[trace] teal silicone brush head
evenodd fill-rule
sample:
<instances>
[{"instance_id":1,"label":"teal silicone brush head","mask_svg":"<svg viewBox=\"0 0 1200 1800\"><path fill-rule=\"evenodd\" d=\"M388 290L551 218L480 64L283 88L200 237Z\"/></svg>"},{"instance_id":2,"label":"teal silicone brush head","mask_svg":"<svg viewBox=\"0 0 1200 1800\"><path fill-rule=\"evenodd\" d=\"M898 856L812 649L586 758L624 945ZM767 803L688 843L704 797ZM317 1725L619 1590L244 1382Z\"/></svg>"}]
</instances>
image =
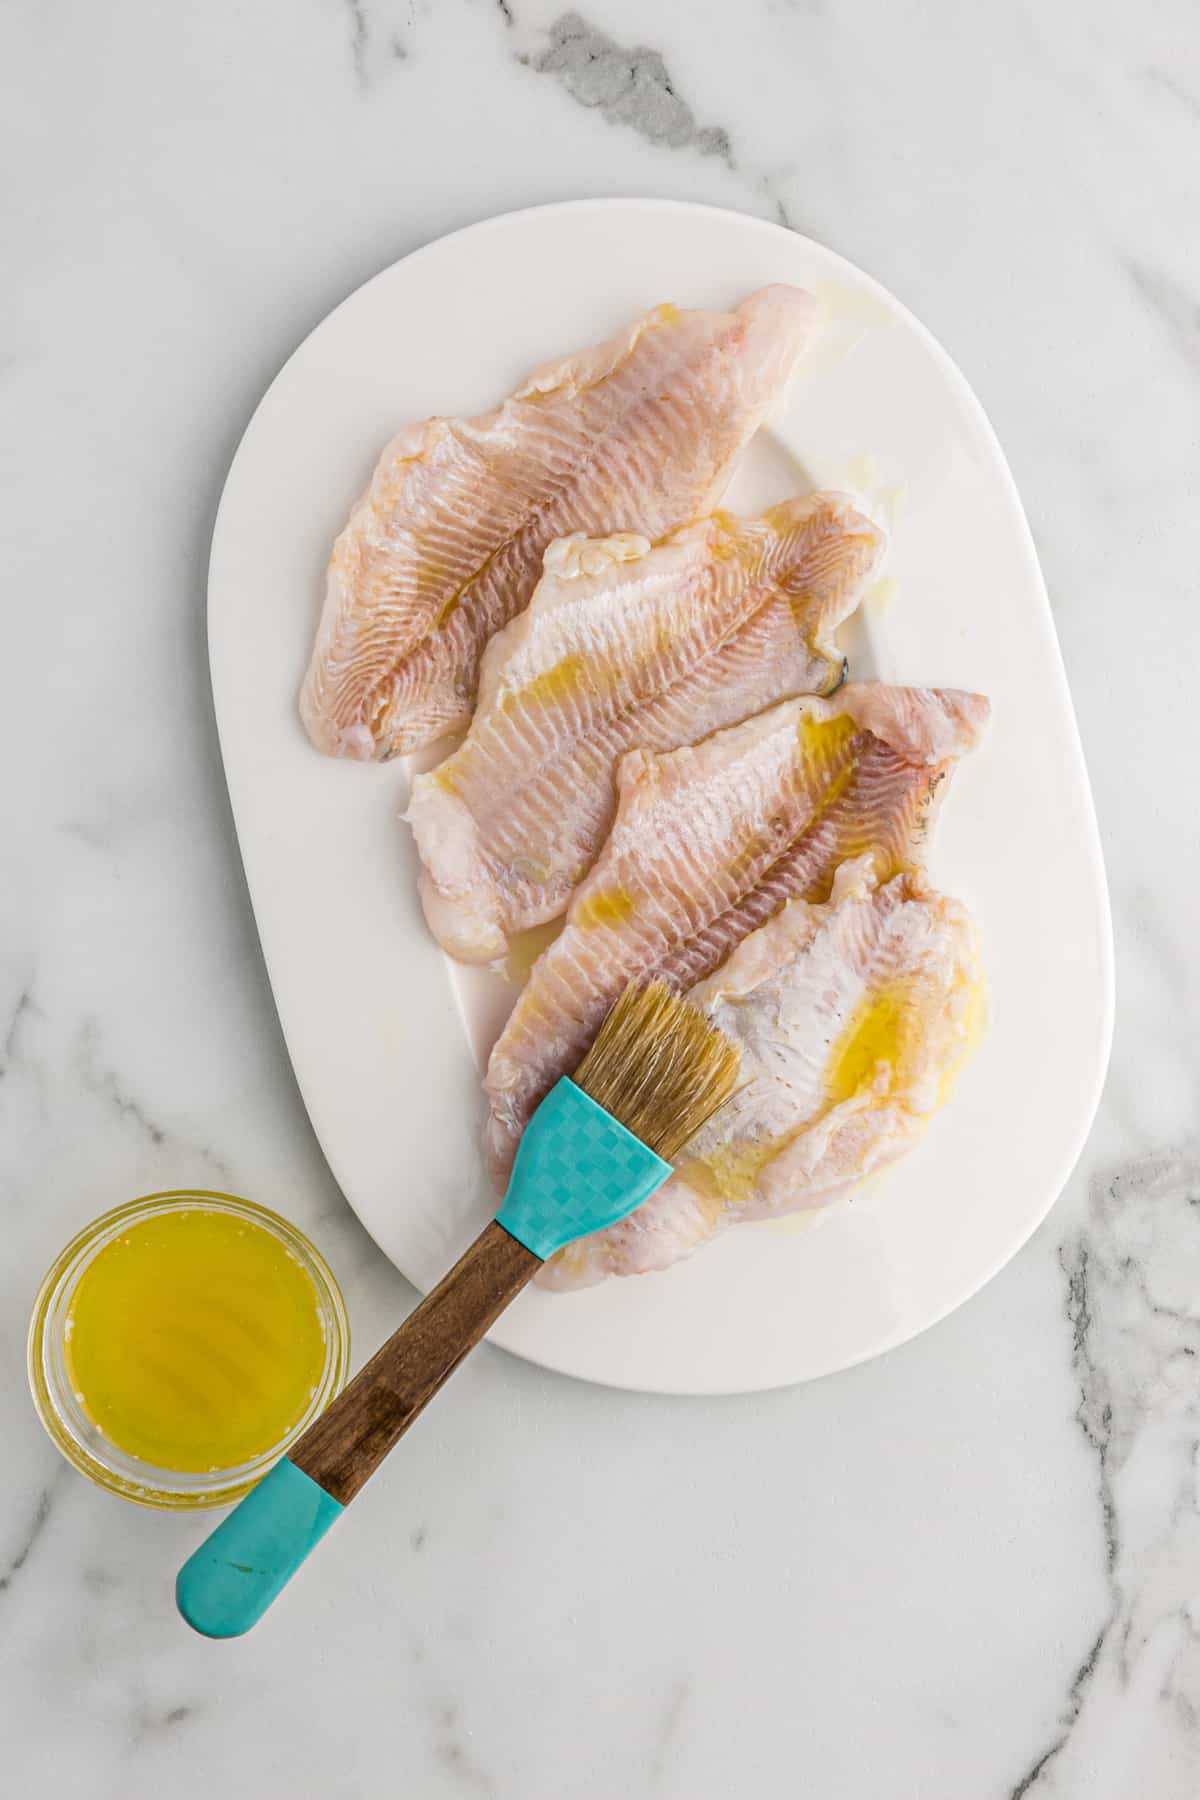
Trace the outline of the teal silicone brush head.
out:
<instances>
[{"instance_id":1,"label":"teal silicone brush head","mask_svg":"<svg viewBox=\"0 0 1200 1800\"><path fill-rule=\"evenodd\" d=\"M704 1015L660 982L625 989L574 1077L561 1079L542 1102L524 1132L497 1222L543 1260L568 1243L619 1221L642 1204L671 1174L670 1158L731 1094L738 1072L738 1053Z\"/></svg>"}]
</instances>

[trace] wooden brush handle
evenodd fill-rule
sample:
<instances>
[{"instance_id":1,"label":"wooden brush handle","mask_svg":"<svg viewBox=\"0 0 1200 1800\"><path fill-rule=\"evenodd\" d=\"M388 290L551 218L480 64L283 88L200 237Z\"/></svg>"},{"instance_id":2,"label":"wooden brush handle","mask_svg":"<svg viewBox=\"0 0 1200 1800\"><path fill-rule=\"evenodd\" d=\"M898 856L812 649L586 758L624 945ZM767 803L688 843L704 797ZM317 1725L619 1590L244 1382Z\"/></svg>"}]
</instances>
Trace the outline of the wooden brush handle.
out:
<instances>
[{"instance_id":1,"label":"wooden brush handle","mask_svg":"<svg viewBox=\"0 0 1200 1800\"><path fill-rule=\"evenodd\" d=\"M539 1269L542 1260L493 1220L445 1276L289 1451L289 1460L342 1505L348 1504L466 1355Z\"/></svg>"}]
</instances>

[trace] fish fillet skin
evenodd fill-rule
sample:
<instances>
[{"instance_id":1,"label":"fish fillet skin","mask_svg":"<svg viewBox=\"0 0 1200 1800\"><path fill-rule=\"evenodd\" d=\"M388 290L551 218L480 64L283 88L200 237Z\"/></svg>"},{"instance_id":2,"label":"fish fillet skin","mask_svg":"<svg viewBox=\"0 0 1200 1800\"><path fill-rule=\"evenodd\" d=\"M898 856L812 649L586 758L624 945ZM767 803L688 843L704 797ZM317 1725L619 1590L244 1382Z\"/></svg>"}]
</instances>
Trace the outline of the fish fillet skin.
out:
<instances>
[{"instance_id":1,"label":"fish fillet skin","mask_svg":"<svg viewBox=\"0 0 1200 1800\"><path fill-rule=\"evenodd\" d=\"M903 1153L920 1137L975 1042L982 995L975 931L965 907L928 889L919 874L901 874L880 886L871 854L840 866L828 902L794 900L736 948L720 971L690 989L689 996L741 1050L740 1080L732 1100L678 1153L675 1175L626 1221L571 1244L539 1273L545 1285L564 1289L668 1267L732 1224L828 1205Z\"/></svg>"},{"instance_id":2,"label":"fish fillet skin","mask_svg":"<svg viewBox=\"0 0 1200 1800\"><path fill-rule=\"evenodd\" d=\"M659 975L685 989L716 969L738 942L792 898L826 899L839 863L873 850L881 879L919 867L935 801L957 759L975 745L991 708L985 698L957 690L929 690L849 683L833 698L789 699L698 744L661 754L631 750L618 765L618 806L611 832L594 866L575 893L561 934L538 958L489 1059L484 1085L491 1108L484 1139L486 1161L498 1186L504 1186L523 1126L550 1085L577 1065L612 1003L629 981Z\"/></svg>"},{"instance_id":3,"label":"fish fillet skin","mask_svg":"<svg viewBox=\"0 0 1200 1800\"><path fill-rule=\"evenodd\" d=\"M548 544L574 532L596 535L629 530L653 539L715 505L745 444L772 409L816 330L817 304L805 291L779 284L756 291L731 313L659 307L599 346L543 367L495 411L472 419L436 418L407 428L391 441L332 551L322 614L299 705L313 744L330 754L372 761L414 750L467 723L474 702L480 658L488 639L529 602Z\"/></svg>"},{"instance_id":4,"label":"fish fillet skin","mask_svg":"<svg viewBox=\"0 0 1200 1800\"><path fill-rule=\"evenodd\" d=\"M510 934L557 917L596 856L615 813L615 767L622 753L636 746L657 752L693 742L790 694L833 691L845 668L833 634L882 558L884 533L843 495L819 494L785 502L755 520L717 514L682 526L652 547L639 536L560 539L546 551L546 570L525 611L494 637L484 654L477 707L467 739L439 768L415 778L408 814L422 860L421 892L429 925L445 949L465 962L503 957Z\"/></svg>"}]
</instances>

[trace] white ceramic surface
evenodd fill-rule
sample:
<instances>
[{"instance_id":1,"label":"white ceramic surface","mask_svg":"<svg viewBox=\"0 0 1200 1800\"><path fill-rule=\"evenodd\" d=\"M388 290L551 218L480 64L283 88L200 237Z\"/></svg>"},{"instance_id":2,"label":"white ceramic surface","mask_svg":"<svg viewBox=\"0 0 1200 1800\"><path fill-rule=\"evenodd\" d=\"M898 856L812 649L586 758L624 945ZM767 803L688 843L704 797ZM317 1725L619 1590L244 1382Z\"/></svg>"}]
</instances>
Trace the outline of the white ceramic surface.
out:
<instances>
[{"instance_id":1,"label":"white ceramic surface","mask_svg":"<svg viewBox=\"0 0 1200 1800\"><path fill-rule=\"evenodd\" d=\"M969 901L979 923L992 997L992 1024L954 1099L912 1156L812 1232L782 1223L738 1229L672 1271L570 1295L529 1291L492 1332L496 1342L551 1367L606 1383L658 1391L726 1393L775 1386L847 1366L912 1336L976 1291L1026 1240L1065 1183L1093 1117L1107 1060L1113 1004L1108 906L1091 798L1046 596L1017 495L992 431L966 384L928 333L874 282L816 244L760 220L667 202L611 201L532 210L489 221L431 244L361 287L310 335L270 387L235 456L214 533L209 590L210 655L222 750L256 918L290 1054L314 1126L345 1195L393 1262L422 1288L436 1279L490 1212L476 1148L480 1111L477 1066L513 992L499 978L456 969L429 940L414 897L415 853L402 825L406 770L329 762L310 748L296 716L295 695L310 647L329 547L385 440L406 420L485 409L541 359L591 342L656 302L727 305L769 280L813 288L830 315L825 338L737 475L730 499L750 511L808 485L850 488L891 518L887 581L864 606L851 673L980 689L995 703L986 746L959 771L942 817L931 864L939 885Z\"/></svg>"}]
</instances>

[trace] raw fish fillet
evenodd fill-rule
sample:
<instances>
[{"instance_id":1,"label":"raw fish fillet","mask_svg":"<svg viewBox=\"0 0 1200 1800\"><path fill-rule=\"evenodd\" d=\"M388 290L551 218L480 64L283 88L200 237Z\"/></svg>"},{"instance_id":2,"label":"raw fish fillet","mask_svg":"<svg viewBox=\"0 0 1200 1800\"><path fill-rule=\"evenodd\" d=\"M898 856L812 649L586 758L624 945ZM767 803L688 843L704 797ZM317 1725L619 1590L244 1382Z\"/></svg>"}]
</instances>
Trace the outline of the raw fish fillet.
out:
<instances>
[{"instance_id":1,"label":"raw fish fillet","mask_svg":"<svg viewBox=\"0 0 1200 1800\"><path fill-rule=\"evenodd\" d=\"M974 746L990 709L985 698L956 690L928 690L848 683L834 699L792 698L692 746L657 755L631 750L618 765L618 812L602 853L571 901L564 932L539 956L490 1057L485 1082L491 1110L484 1137L487 1160L498 1185L504 1185L524 1123L555 1080L577 1065L609 1007L630 980L660 974L684 990L715 970L733 947L793 898L825 899L838 863L873 850L880 880L919 867L934 798L959 756Z\"/></svg>"},{"instance_id":2,"label":"raw fish fillet","mask_svg":"<svg viewBox=\"0 0 1200 1800\"><path fill-rule=\"evenodd\" d=\"M568 1246L540 1274L546 1285L564 1288L667 1267L729 1225L827 1204L903 1153L923 1131L973 1044L981 992L974 928L964 907L927 889L918 875L904 874L877 886L871 855L840 866L828 903L793 901L734 950L720 971L693 987L689 995L741 1049L741 1082L731 1101L678 1154L675 1176L624 1222Z\"/></svg>"},{"instance_id":3,"label":"raw fish fillet","mask_svg":"<svg viewBox=\"0 0 1200 1800\"><path fill-rule=\"evenodd\" d=\"M444 948L464 961L489 961L504 955L510 934L559 916L601 847L616 808L615 769L621 754L635 746L656 752L691 743L790 694L833 691L845 666L833 635L882 555L884 534L842 495L817 495L787 502L750 521L719 513L681 527L652 548L639 536L561 539L547 549L544 573L526 610L493 638L484 655L476 713L465 742L433 772L415 778L409 813L423 865L420 890L429 924Z\"/></svg>"},{"instance_id":4,"label":"raw fish fillet","mask_svg":"<svg viewBox=\"0 0 1200 1800\"><path fill-rule=\"evenodd\" d=\"M473 419L434 419L404 430L389 444L333 550L322 617L299 705L312 742L330 754L369 760L411 751L467 723L474 703L480 656L490 636L525 606L540 574L545 547L570 533L638 532L653 540L716 503L745 444L772 408L815 330L816 304L802 289L771 285L727 313L660 307L601 345L540 369L495 412Z\"/></svg>"}]
</instances>

